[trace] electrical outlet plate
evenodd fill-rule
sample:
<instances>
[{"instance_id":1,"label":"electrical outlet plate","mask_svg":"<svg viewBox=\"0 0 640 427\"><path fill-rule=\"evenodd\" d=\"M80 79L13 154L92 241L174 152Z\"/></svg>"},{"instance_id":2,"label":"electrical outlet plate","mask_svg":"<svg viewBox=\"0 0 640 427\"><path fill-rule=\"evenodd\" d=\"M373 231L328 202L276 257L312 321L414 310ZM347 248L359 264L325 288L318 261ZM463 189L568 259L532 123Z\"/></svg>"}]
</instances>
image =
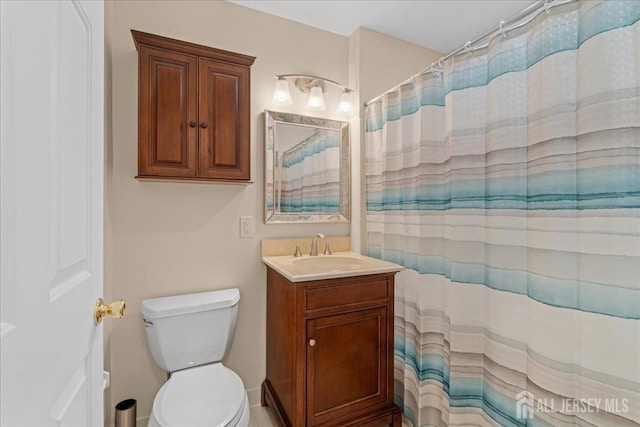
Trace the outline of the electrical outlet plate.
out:
<instances>
[{"instance_id":1,"label":"electrical outlet plate","mask_svg":"<svg viewBox=\"0 0 640 427\"><path fill-rule=\"evenodd\" d=\"M245 238L254 237L255 233L255 221L254 217L250 216L240 216L240 237Z\"/></svg>"}]
</instances>

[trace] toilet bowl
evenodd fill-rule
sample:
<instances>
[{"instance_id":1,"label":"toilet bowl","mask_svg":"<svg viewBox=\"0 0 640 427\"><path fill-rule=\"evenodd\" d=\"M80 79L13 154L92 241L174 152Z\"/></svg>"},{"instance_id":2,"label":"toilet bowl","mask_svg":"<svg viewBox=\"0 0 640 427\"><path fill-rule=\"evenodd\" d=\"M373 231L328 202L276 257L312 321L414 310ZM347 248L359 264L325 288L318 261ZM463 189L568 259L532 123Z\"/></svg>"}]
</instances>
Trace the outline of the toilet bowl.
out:
<instances>
[{"instance_id":1,"label":"toilet bowl","mask_svg":"<svg viewBox=\"0 0 640 427\"><path fill-rule=\"evenodd\" d=\"M232 371L219 363L178 371L164 384L155 397L149 427L225 427L229 426L244 427L248 426L249 420L249 408L247 396L240 378Z\"/></svg>"},{"instance_id":2,"label":"toilet bowl","mask_svg":"<svg viewBox=\"0 0 640 427\"><path fill-rule=\"evenodd\" d=\"M236 373L223 365L221 361L231 341L237 315L239 292L235 289L143 300L141 310L145 324L147 339L154 361L162 368L172 373L170 378L156 394L148 427L248 427L250 413L247 395L242 381Z\"/></svg>"}]
</instances>

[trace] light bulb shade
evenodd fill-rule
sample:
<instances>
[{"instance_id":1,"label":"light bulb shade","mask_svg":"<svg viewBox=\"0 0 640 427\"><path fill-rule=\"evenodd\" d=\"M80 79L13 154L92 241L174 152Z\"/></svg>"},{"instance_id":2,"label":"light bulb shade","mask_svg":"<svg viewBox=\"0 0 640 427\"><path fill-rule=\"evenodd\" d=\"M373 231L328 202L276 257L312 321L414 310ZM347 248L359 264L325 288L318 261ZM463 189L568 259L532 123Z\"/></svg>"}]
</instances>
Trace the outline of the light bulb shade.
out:
<instances>
[{"instance_id":1,"label":"light bulb shade","mask_svg":"<svg viewBox=\"0 0 640 427\"><path fill-rule=\"evenodd\" d=\"M273 104L278 105L290 105L293 103L291 95L289 89L288 81L283 78L277 80L275 89L272 101Z\"/></svg>"},{"instance_id":2,"label":"light bulb shade","mask_svg":"<svg viewBox=\"0 0 640 427\"><path fill-rule=\"evenodd\" d=\"M308 102L308 108L315 110L322 110L326 109L323 97L323 92L321 86L315 86L311 88L309 97Z\"/></svg>"},{"instance_id":3,"label":"light bulb shade","mask_svg":"<svg viewBox=\"0 0 640 427\"><path fill-rule=\"evenodd\" d=\"M342 94L338 106L337 111L341 113L348 113L353 111L353 99L352 92L348 90L345 90Z\"/></svg>"}]
</instances>

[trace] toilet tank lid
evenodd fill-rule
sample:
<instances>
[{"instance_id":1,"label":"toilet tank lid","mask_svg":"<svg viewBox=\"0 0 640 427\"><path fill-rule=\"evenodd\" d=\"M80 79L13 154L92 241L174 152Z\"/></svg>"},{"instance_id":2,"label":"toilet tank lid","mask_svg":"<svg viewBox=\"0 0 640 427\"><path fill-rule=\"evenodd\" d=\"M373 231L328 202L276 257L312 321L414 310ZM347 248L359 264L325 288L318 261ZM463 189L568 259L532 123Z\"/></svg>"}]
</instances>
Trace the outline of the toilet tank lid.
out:
<instances>
[{"instance_id":1,"label":"toilet tank lid","mask_svg":"<svg viewBox=\"0 0 640 427\"><path fill-rule=\"evenodd\" d=\"M240 297L239 290L234 288L216 291L186 294L143 300L141 304L141 312L144 318L149 319L155 319L210 310L213 309L229 307L236 305L239 301Z\"/></svg>"}]
</instances>

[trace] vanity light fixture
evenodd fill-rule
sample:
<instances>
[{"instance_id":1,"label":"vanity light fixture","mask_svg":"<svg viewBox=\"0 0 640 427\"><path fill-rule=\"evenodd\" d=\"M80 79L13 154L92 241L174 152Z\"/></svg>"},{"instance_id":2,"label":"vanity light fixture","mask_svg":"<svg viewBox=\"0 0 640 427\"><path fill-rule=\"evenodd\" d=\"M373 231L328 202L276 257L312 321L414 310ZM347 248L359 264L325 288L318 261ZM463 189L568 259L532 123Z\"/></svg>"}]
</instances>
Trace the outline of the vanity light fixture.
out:
<instances>
[{"instance_id":1,"label":"vanity light fixture","mask_svg":"<svg viewBox=\"0 0 640 427\"><path fill-rule=\"evenodd\" d=\"M326 109L323 96L323 92L322 88L318 85L311 87L309 96L308 101L308 107L314 110L319 110L321 111Z\"/></svg>"},{"instance_id":2,"label":"vanity light fixture","mask_svg":"<svg viewBox=\"0 0 640 427\"><path fill-rule=\"evenodd\" d=\"M345 89L342 94L337 108L338 112L345 113L350 113L353 109L353 94L351 90Z\"/></svg>"},{"instance_id":3,"label":"vanity light fixture","mask_svg":"<svg viewBox=\"0 0 640 427\"><path fill-rule=\"evenodd\" d=\"M289 90L288 83L286 79L278 76L272 102L277 105L284 105L282 106L290 105L293 103L291 95Z\"/></svg>"},{"instance_id":4,"label":"vanity light fixture","mask_svg":"<svg viewBox=\"0 0 640 427\"><path fill-rule=\"evenodd\" d=\"M295 86L301 91L309 94L307 106L311 109L320 111L326 109L323 94L327 89L327 83L334 85L342 90L342 94L337 109L339 113L349 113L353 111L353 90L335 81L321 77L309 75L291 74L274 76L277 80L273 98L273 105L290 105L293 103L289 89L288 79L294 79Z\"/></svg>"}]
</instances>

